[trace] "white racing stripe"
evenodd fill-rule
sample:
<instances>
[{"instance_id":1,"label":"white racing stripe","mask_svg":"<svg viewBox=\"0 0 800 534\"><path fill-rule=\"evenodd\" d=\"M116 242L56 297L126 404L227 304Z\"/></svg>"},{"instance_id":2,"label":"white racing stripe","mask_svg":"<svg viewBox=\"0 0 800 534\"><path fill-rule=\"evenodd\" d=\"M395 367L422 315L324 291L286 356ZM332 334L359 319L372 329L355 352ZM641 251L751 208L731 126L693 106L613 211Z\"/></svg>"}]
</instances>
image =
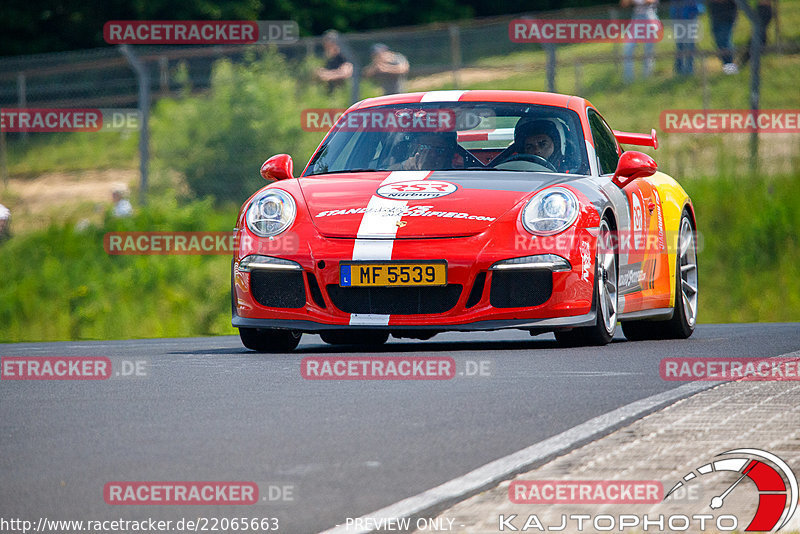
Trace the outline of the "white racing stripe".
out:
<instances>
[{"instance_id":1,"label":"white racing stripe","mask_svg":"<svg viewBox=\"0 0 800 534\"><path fill-rule=\"evenodd\" d=\"M445 91L430 91L425 93L420 102L453 102L458 101L461 96L467 91L464 90L449 90Z\"/></svg>"},{"instance_id":2,"label":"white racing stripe","mask_svg":"<svg viewBox=\"0 0 800 534\"><path fill-rule=\"evenodd\" d=\"M389 199L373 195L368 203L367 210L363 217L358 229L352 256L352 260L391 260L394 242L398 229L397 224L402 216L402 208L406 207L408 202ZM405 181L422 180L431 174L431 171L393 171L383 180L379 186ZM362 314L350 314L350 325L388 325L390 315ZM396 213L391 212L392 208L396 208Z\"/></svg>"}]
</instances>

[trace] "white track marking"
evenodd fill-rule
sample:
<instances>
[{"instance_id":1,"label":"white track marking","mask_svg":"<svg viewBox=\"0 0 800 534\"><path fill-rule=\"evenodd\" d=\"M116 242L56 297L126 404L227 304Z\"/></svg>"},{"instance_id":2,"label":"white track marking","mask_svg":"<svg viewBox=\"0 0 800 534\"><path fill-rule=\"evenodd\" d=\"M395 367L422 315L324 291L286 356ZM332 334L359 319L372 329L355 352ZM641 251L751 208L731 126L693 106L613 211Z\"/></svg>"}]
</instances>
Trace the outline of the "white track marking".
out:
<instances>
[{"instance_id":1,"label":"white track marking","mask_svg":"<svg viewBox=\"0 0 800 534\"><path fill-rule=\"evenodd\" d=\"M409 202L389 199L373 195L368 202L367 210L363 217L358 229L352 256L352 260L391 260L394 242L398 229L397 224L402 216L402 208L406 207ZM394 171L387 176L378 187L389 184L399 182L425 179L432 172L428 171ZM351 314L349 325L356 325L387 326L389 321L389 315L366 314ZM392 208L396 208L396 212L391 212Z\"/></svg>"}]
</instances>

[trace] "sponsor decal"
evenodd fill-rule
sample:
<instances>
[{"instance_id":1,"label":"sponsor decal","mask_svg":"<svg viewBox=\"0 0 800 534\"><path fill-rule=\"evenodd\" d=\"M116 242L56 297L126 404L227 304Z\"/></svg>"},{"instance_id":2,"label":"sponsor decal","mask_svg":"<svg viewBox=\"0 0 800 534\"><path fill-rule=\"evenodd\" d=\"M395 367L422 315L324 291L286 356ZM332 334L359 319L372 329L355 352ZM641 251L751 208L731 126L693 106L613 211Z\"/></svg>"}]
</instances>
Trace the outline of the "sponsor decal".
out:
<instances>
[{"instance_id":1,"label":"sponsor decal","mask_svg":"<svg viewBox=\"0 0 800 534\"><path fill-rule=\"evenodd\" d=\"M591 42L614 43L628 42L637 43L654 43L663 40L663 26L659 20L645 20L587 19L583 20L577 19L515 19L510 22L508 31L510 40L515 43L584 43Z\"/></svg>"},{"instance_id":2,"label":"sponsor decal","mask_svg":"<svg viewBox=\"0 0 800 534\"><path fill-rule=\"evenodd\" d=\"M267 43L293 43L299 39L299 25L294 21L153 21L129 21L107 21L103 28L104 40L109 44L244 44Z\"/></svg>"},{"instance_id":3,"label":"sponsor decal","mask_svg":"<svg viewBox=\"0 0 800 534\"><path fill-rule=\"evenodd\" d=\"M659 368L661 379L669 381L729 381L733 380L750 381L800 381L800 358L685 358L662 358Z\"/></svg>"},{"instance_id":4,"label":"sponsor decal","mask_svg":"<svg viewBox=\"0 0 800 534\"><path fill-rule=\"evenodd\" d=\"M583 240L580 245L581 263L581 281L588 281L589 279L590 269L592 260L591 255L590 246L588 241Z\"/></svg>"},{"instance_id":5,"label":"sponsor decal","mask_svg":"<svg viewBox=\"0 0 800 534\"><path fill-rule=\"evenodd\" d=\"M643 212L642 203L638 192L634 191L631 196L632 217L632 221L633 227L634 232L638 232L642 231L643 227Z\"/></svg>"},{"instance_id":6,"label":"sponsor decal","mask_svg":"<svg viewBox=\"0 0 800 534\"><path fill-rule=\"evenodd\" d=\"M662 130L668 132L691 133L796 133L800 132L800 110L784 109L762 110L755 112L751 110L731 109L705 110L678 109L678 110L663 110L660 115L660 125Z\"/></svg>"},{"instance_id":7,"label":"sponsor decal","mask_svg":"<svg viewBox=\"0 0 800 534\"><path fill-rule=\"evenodd\" d=\"M620 274L618 283L620 287L626 287L633 286L636 290L641 289L641 283L645 278L645 272L640 268L636 268L636 266L641 266L641 262L635 264L633 269Z\"/></svg>"},{"instance_id":8,"label":"sponsor decal","mask_svg":"<svg viewBox=\"0 0 800 534\"><path fill-rule=\"evenodd\" d=\"M377 194L385 198L400 200L415 200L435 198L451 194L457 190L457 185L447 182L429 180L431 181L414 181L400 182L384 185L378 188Z\"/></svg>"},{"instance_id":9,"label":"sponsor decal","mask_svg":"<svg viewBox=\"0 0 800 534\"><path fill-rule=\"evenodd\" d=\"M315 217L325 217L360 214L380 214L386 216L419 217L426 217L449 218L488 221L494 221L495 217L473 215L465 212L453 212L433 211L434 206L430 205L424 205L420 206L382 206L340 209L323 211L315 215ZM394 226L400 226L395 221Z\"/></svg>"},{"instance_id":10,"label":"sponsor decal","mask_svg":"<svg viewBox=\"0 0 800 534\"><path fill-rule=\"evenodd\" d=\"M653 189L653 192L655 199L657 218L657 238L658 250L664 251L664 225L662 209L662 205L659 193L657 189ZM695 243L698 242L696 234L695 236ZM698 244L698 252L700 248Z\"/></svg>"}]
</instances>

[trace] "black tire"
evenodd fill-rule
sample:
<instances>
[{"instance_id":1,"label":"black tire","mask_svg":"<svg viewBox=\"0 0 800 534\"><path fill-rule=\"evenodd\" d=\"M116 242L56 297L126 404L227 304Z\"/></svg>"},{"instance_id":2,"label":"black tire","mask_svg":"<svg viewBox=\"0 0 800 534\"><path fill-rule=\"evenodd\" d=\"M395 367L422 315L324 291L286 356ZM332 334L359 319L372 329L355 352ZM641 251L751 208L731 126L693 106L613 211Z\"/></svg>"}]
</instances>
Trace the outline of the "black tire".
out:
<instances>
[{"instance_id":1,"label":"black tire","mask_svg":"<svg viewBox=\"0 0 800 534\"><path fill-rule=\"evenodd\" d=\"M671 319L660 321L650 321L646 320L628 321L622 323L622 329L626 338L633 341L669 339L686 339L691 336L697 321L688 321L683 301L681 268L684 261L681 257L680 244L676 253L675 302L673 308L673 313ZM695 228L687 211L684 209L679 227L683 229L684 223L688 223L694 233ZM697 271L696 240L693 240L694 253L693 260Z\"/></svg>"},{"instance_id":2,"label":"black tire","mask_svg":"<svg viewBox=\"0 0 800 534\"><path fill-rule=\"evenodd\" d=\"M618 308L618 295L617 291L618 285L618 255L616 249L612 251L605 251L613 254L613 272L604 276L605 271L602 267L600 257L601 249L600 244L602 240L598 239L596 258L595 281L593 295L593 306L596 310L596 320L594 325L587 327L579 327L568 330L558 330L554 332L557 342L564 346L602 346L611 342L616 331L616 320L611 321L610 331L606 326L607 318L600 301L601 295L600 284L606 284L607 276L613 276L613 285L615 289L613 312L615 316ZM604 218L602 222L600 235L603 235L604 224L608 233L614 232L608 219Z\"/></svg>"},{"instance_id":3,"label":"black tire","mask_svg":"<svg viewBox=\"0 0 800 534\"><path fill-rule=\"evenodd\" d=\"M333 345L369 345L376 346L384 344L388 339L389 335L389 331L379 330L327 330L321 332L320 336L324 342Z\"/></svg>"},{"instance_id":4,"label":"black tire","mask_svg":"<svg viewBox=\"0 0 800 534\"><path fill-rule=\"evenodd\" d=\"M298 345L302 336L301 332L294 330L268 329L244 328L239 328L239 332L242 343L248 349L263 353L279 353L290 352L295 349Z\"/></svg>"}]
</instances>

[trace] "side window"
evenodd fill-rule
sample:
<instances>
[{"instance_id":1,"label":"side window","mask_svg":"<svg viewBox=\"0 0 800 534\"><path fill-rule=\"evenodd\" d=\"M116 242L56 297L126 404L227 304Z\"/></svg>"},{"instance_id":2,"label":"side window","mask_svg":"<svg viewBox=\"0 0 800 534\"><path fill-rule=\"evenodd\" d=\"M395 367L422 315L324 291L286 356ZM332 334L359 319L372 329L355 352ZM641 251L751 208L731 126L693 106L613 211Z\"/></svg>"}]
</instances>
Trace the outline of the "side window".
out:
<instances>
[{"instance_id":1,"label":"side window","mask_svg":"<svg viewBox=\"0 0 800 534\"><path fill-rule=\"evenodd\" d=\"M588 111L588 117L592 133L596 153L600 168L600 174L613 174L616 169L619 157L618 147L615 136L600 115L594 110L590 108Z\"/></svg>"}]
</instances>

